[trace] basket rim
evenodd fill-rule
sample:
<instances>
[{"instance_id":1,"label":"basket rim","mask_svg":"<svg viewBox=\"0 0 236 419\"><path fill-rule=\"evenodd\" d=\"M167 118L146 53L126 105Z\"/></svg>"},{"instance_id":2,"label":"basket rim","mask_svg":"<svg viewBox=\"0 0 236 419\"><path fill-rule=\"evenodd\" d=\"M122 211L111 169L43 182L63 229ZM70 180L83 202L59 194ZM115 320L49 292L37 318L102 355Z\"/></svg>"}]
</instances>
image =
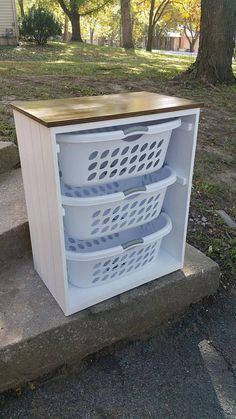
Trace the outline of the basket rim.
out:
<instances>
[{"instance_id":1,"label":"basket rim","mask_svg":"<svg viewBox=\"0 0 236 419\"><path fill-rule=\"evenodd\" d=\"M78 207L83 206L81 207L88 206L96 206L100 204L108 204L114 202L121 201L127 199L127 197L124 192L116 192L109 194L105 194L97 196L83 197L69 197L65 195L61 195L62 206L74 206ZM144 195L148 193L155 192L164 189L176 182L177 176L174 170L168 165L165 165L156 172L164 171L168 172L164 179L145 185L146 186L146 190L138 192L134 192L133 194L128 195L128 198L138 194L140 195Z\"/></svg>"},{"instance_id":2,"label":"basket rim","mask_svg":"<svg viewBox=\"0 0 236 419\"><path fill-rule=\"evenodd\" d=\"M130 249L124 249L122 245L123 244L119 244L111 248L111 247L101 250L81 253L72 251L66 250L66 259L72 261L85 261L83 262L89 261L120 255L128 251ZM165 236L171 231L172 227L172 223L171 219L165 212L161 212L158 219L163 219L165 223L163 227L158 230L146 235L142 237L143 241L142 244L137 244L136 246L143 247L153 242L161 239ZM146 223L148 224L152 222Z\"/></svg>"}]
</instances>

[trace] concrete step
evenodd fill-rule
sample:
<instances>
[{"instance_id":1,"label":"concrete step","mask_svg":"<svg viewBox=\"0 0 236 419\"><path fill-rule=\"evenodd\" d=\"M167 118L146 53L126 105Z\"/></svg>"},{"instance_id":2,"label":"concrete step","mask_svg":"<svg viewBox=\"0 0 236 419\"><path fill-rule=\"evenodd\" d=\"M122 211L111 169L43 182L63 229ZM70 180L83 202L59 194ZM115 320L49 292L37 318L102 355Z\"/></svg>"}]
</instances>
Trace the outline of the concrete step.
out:
<instances>
[{"instance_id":1,"label":"concrete step","mask_svg":"<svg viewBox=\"0 0 236 419\"><path fill-rule=\"evenodd\" d=\"M21 259L10 260L3 262L0 277L0 305L1 309L0 320L0 390L5 390L27 382L53 370L63 364L77 362L89 354L93 353L118 341L144 337L152 335L161 324L170 319L177 319L190 305L216 292L219 284L219 269L217 264L194 248L187 245L184 269L171 274L113 298L69 317L65 317L60 309L34 270L30 253L25 254Z\"/></svg>"},{"instance_id":2,"label":"concrete step","mask_svg":"<svg viewBox=\"0 0 236 419\"><path fill-rule=\"evenodd\" d=\"M0 173L4 173L12 169L18 165L19 163L19 156L18 149L14 143L10 142L0 141Z\"/></svg>"},{"instance_id":3,"label":"concrete step","mask_svg":"<svg viewBox=\"0 0 236 419\"><path fill-rule=\"evenodd\" d=\"M8 258L12 258L23 255L26 250L30 248L29 232L24 195L21 173L20 168L0 175L0 254L0 262Z\"/></svg>"}]
</instances>

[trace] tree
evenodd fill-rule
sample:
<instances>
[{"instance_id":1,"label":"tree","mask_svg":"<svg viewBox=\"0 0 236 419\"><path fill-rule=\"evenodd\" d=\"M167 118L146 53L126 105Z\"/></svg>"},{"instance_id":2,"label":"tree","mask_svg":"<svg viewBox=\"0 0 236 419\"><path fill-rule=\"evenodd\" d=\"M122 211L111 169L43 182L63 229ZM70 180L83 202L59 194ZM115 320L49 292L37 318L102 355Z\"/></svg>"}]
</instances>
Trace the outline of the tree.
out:
<instances>
[{"instance_id":1,"label":"tree","mask_svg":"<svg viewBox=\"0 0 236 419\"><path fill-rule=\"evenodd\" d=\"M197 40L199 38L200 28L200 17L201 11L200 0L183 0L176 3L176 7L179 13L179 18L182 22L185 35L189 43L189 48L190 52L194 52L194 48Z\"/></svg>"},{"instance_id":2,"label":"tree","mask_svg":"<svg viewBox=\"0 0 236 419\"><path fill-rule=\"evenodd\" d=\"M236 0L202 0L201 7L200 36L199 49L196 61L187 71L185 75L192 78L215 84L218 82L229 83L235 82L235 78L232 69L232 56L233 56L236 19Z\"/></svg>"},{"instance_id":3,"label":"tree","mask_svg":"<svg viewBox=\"0 0 236 419\"><path fill-rule=\"evenodd\" d=\"M57 0L64 12L68 17L71 23L72 29L72 36L71 41L83 42L81 34L81 27L80 22L82 16L89 15L100 10L107 4L112 0Z\"/></svg>"},{"instance_id":4,"label":"tree","mask_svg":"<svg viewBox=\"0 0 236 419\"><path fill-rule=\"evenodd\" d=\"M21 30L21 34L26 37L32 38L39 45L46 45L47 41L51 36L60 35L61 33L61 25L50 11L43 9L40 5L39 7L33 6L29 11L27 15L24 16L22 20Z\"/></svg>"},{"instance_id":5,"label":"tree","mask_svg":"<svg viewBox=\"0 0 236 419\"><path fill-rule=\"evenodd\" d=\"M130 8L130 0L120 0L121 10L121 19L122 39L122 47L126 49L134 49L134 46L132 36L132 26Z\"/></svg>"},{"instance_id":6,"label":"tree","mask_svg":"<svg viewBox=\"0 0 236 419\"><path fill-rule=\"evenodd\" d=\"M148 30L148 36L146 50L151 52L152 50L153 37L155 28L158 22L161 18L169 5L170 5L171 1L172 0L151 0L150 3L149 19Z\"/></svg>"},{"instance_id":7,"label":"tree","mask_svg":"<svg viewBox=\"0 0 236 419\"><path fill-rule=\"evenodd\" d=\"M25 16L24 5L24 0L18 0L18 4L19 4L21 19L22 18Z\"/></svg>"}]
</instances>

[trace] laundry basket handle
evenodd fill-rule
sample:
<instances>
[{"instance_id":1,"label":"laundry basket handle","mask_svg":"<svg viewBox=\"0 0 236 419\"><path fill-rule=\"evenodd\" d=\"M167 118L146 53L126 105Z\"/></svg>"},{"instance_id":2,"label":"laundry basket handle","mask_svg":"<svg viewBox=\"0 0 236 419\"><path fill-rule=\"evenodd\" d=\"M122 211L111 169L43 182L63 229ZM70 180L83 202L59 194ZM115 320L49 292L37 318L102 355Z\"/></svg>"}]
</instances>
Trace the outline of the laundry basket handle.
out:
<instances>
[{"instance_id":1,"label":"laundry basket handle","mask_svg":"<svg viewBox=\"0 0 236 419\"><path fill-rule=\"evenodd\" d=\"M138 186L136 187L130 188L124 191L123 192L126 197L134 194L138 194L137 193L146 191L147 187L146 189L146 186Z\"/></svg>"},{"instance_id":2,"label":"laundry basket handle","mask_svg":"<svg viewBox=\"0 0 236 419\"><path fill-rule=\"evenodd\" d=\"M136 239L128 241L127 242L121 245L125 251L126 250L129 248L133 247L137 245L145 243L144 242L144 240L142 239Z\"/></svg>"},{"instance_id":3,"label":"laundry basket handle","mask_svg":"<svg viewBox=\"0 0 236 419\"><path fill-rule=\"evenodd\" d=\"M124 135L133 134L141 134L148 131L148 126L133 126L135 127L130 127L123 129L123 131Z\"/></svg>"}]
</instances>

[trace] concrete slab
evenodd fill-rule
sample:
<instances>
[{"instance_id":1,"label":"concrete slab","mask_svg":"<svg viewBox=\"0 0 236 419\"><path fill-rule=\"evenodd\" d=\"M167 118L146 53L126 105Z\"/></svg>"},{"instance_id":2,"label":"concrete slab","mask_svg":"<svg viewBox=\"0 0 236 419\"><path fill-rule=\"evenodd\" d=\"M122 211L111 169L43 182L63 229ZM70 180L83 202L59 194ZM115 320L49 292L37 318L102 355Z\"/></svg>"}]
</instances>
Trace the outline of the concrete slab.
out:
<instances>
[{"instance_id":1,"label":"concrete slab","mask_svg":"<svg viewBox=\"0 0 236 419\"><path fill-rule=\"evenodd\" d=\"M25 251L30 248L29 232L28 225L22 178L20 169L17 169L0 175L0 261L10 258L23 255Z\"/></svg>"},{"instance_id":2,"label":"concrete slab","mask_svg":"<svg viewBox=\"0 0 236 419\"><path fill-rule=\"evenodd\" d=\"M14 143L10 142L6 142L0 141L0 173L3 173L8 171L14 168L19 162L19 156L18 149Z\"/></svg>"},{"instance_id":3,"label":"concrete slab","mask_svg":"<svg viewBox=\"0 0 236 419\"><path fill-rule=\"evenodd\" d=\"M152 334L160 324L174 317L175 319L181 314L192 304L211 294L215 293L219 284L219 269L217 264L192 247L187 245L185 265L183 271L178 271L107 301L69 317L65 317L45 286L34 271L30 254L24 255L22 259L4 263L0 278L0 304L1 308L0 327L0 390L4 390L29 381L54 369L66 363L71 363L112 344L118 341L145 337Z\"/></svg>"}]
</instances>

